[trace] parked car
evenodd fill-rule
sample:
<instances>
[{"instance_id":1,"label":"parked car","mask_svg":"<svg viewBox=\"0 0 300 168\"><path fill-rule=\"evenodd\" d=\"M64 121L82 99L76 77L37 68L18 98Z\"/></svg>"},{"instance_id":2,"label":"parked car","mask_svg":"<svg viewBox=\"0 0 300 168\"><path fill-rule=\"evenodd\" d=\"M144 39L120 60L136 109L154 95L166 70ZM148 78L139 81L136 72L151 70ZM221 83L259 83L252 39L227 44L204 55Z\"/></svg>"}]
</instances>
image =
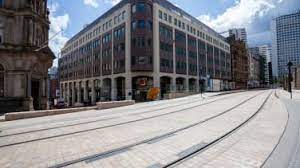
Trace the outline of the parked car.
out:
<instances>
[{"instance_id":1,"label":"parked car","mask_svg":"<svg viewBox=\"0 0 300 168\"><path fill-rule=\"evenodd\" d=\"M60 109L65 108L65 104L64 100L57 100L59 101L55 104L57 105L54 105L54 107Z\"/></svg>"}]
</instances>

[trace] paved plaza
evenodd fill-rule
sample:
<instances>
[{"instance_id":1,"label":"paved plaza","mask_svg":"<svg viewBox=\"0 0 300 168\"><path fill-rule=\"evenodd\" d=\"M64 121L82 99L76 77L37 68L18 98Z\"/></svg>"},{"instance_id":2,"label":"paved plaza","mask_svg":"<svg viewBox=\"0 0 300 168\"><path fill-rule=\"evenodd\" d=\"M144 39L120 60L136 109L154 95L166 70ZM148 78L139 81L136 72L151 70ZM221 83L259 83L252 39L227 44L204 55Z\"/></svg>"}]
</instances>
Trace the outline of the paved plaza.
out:
<instances>
[{"instance_id":1,"label":"paved plaza","mask_svg":"<svg viewBox=\"0 0 300 168\"><path fill-rule=\"evenodd\" d=\"M0 122L0 164L2 168L15 167L92 167L96 168L125 167L136 168L185 167L204 167L208 168L223 167L277 167L282 166L299 167L300 145L299 141L300 123L291 119L292 114L300 119L300 115L296 116L296 109L300 107L296 100L290 101L286 92L281 90L257 90L255 91L246 91L228 94L220 94L208 93L203 96L197 95L182 98L142 103L125 107L103 110L93 110L75 113L5 122ZM282 155L287 152L291 155Z\"/></svg>"}]
</instances>

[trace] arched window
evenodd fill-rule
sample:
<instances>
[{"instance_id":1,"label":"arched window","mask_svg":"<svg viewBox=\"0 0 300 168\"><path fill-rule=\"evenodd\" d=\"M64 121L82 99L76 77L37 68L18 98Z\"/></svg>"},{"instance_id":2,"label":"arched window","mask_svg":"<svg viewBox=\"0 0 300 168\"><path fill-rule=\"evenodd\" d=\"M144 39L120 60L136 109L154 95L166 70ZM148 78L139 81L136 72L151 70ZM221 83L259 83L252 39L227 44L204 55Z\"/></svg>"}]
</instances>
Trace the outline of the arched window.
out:
<instances>
[{"instance_id":1,"label":"arched window","mask_svg":"<svg viewBox=\"0 0 300 168\"><path fill-rule=\"evenodd\" d=\"M4 97L4 68L0 63L0 97Z\"/></svg>"}]
</instances>

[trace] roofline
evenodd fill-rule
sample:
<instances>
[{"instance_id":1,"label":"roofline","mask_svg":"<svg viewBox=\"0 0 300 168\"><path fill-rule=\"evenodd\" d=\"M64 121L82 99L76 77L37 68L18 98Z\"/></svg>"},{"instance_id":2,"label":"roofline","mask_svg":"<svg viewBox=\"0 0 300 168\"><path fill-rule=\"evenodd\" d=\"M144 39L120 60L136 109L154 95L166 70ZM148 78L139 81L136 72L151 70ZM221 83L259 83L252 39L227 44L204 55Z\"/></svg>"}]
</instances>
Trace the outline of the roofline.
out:
<instances>
[{"instance_id":1,"label":"roofline","mask_svg":"<svg viewBox=\"0 0 300 168\"><path fill-rule=\"evenodd\" d=\"M176 6L167 0L153 0L154 3L157 3L170 10L173 9L190 18L192 22L194 22L202 26L207 29L209 33L221 39L225 42L227 43L225 37L221 35L217 32L199 20L193 16L189 14L182 9ZM63 48L65 47L76 39L83 34L88 31L102 20L115 11L121 8L125 5L131 2L129 1L131 0L121 0L121 1L106 12L100 16L95 20L79 32L66 42Z\"/></svg>"},{"instance_id":2,"label":"roofline","mask_svg":"<svg viewBox=\"0 0 300 168\"><path fill-rule=\"evenodd\" d=\"M95 20L91 23L86 26L85 28L80 31L70 39L68 40L64 46L64 47L70 43L74 41L73 40L77 39L80 36L86 32L90 30L90 28L91 28L97 24L103 19L105 18L112 13L117 10L124 6L125 4L129 3L130 0L121 0L121 1L106 12L100 16Z\"/></svg>"}]
</instances>

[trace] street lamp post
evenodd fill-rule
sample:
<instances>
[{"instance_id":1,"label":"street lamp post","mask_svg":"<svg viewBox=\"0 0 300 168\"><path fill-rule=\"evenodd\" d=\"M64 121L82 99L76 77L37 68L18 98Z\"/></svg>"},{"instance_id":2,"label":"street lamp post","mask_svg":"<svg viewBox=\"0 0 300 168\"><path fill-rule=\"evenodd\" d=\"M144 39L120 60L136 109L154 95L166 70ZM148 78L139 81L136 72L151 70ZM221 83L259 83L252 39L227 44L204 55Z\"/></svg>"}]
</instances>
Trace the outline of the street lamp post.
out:
<instances>
[{"instance_id":1,"label":"street lamp post","mask_svg":"<svg viewBox=\"0 0 300 168\"><path fill-rule=\"evenodd\" d=\"M288 75L288 91L290 92L290 96L292 100L292 88L291 84L292 80L291 67L294 65L292 64L294 63L290 62L286 65L288 66L288 70L289 74Z\"/></svg>"}]
</instances>

